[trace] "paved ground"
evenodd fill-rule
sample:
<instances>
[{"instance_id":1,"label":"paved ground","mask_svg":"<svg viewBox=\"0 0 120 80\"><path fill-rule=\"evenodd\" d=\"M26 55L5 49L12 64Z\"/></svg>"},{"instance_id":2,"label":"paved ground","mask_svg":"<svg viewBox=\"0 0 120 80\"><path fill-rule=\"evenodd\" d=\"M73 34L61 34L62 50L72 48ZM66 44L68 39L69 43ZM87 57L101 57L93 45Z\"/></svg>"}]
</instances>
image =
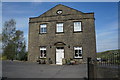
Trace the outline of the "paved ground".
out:
<instances>
[{"instance_id":1,"label":"paved ground","mask_svg":"<svg viewBox=\"0 0 120 80\"><path fill-rule=\"evenodd\" d=\"M86 64L74 65L61 65L63 66L57 65L51 65L43 64L43 65L35 63L25 62L9 61L3 61L3 77L14 78L82 78L87 77L87 66Z\"/></svg>"}]
</instances>

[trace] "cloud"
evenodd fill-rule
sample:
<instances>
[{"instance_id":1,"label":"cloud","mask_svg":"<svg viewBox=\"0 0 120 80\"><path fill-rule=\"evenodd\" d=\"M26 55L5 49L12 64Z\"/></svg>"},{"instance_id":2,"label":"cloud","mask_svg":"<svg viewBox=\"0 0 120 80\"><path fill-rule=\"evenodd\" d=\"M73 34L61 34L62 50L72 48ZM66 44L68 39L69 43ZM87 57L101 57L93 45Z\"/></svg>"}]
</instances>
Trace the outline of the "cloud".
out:
<instances>
[{"instance_id":1,"label":"cloud","mask_svg":"<svg viewBox=\"0 0 120 80\"><path fill-rule=\"evenodd\" d=\"M15 18L17 25L16 23L16 27L20 29L21 28L23 28L28 27L29 19L30 18L26 18L20 17L22 18Z\"/></svg>"},{"instance_id":2,"label":"cloud","mask_svg":"<svg viewBox=\"0 0 120 80\"><path fill-rule=\"evenodd\" d=\"M39 5L42 3L33 2L29 2L25 3L24 1L24 3L20 3L16 2L16 4L14 3L3 3L2 8L3 6L2 13L4 17L9 17L11 16L14 17L12 16L17 17L23 17L27 16L28 17L32 15L35 15L33 14L37 11L35 11L38 6L39 8L38 4ZM21 8L21 6L22 6L22 7Z\"/></svg>"},{"instance_id":3,"label":"cloud","mask_svg":"<svg viewBox=\"0 0 120 80\"><path fill-rule=\"evenodd\" d=\"M97 32L99 33L104 32L108 32L116 30L118 30L118 22L117 21L115 22L110 23L103 25L105 26L101 29L98 29Z\"/></svg>"},{"instance_id":4,"label":"cloud","mask_svg":"<svg viewBox=\"0 0 120 80\"><path fill-rule=\"evenodd\" d=\"M113 22L115 23L111 23L103 26L106 26L102 28L104 29L97 29L97 35L96 35L98 39L105 38L111 37L110 38L112 37L113 38L115 36L118 36L118 28L119 30L118 26L118 22ZM113 35L114 35L114 36L113 36Z\"/></svg>"},{"instance_id":5,"label":"cloud","mask_svg":"<svg viewBox=\"0 0 120 80\"><path fill-rule=\"evenodd\" d=\"M32 4L30 5L41 5L42 3L43 2L38 2L34 1L30 3Z\"/></svg>"},{"instance_id":6,"label":"cloud","mask_svg":"<svg viewBox=\"0 0 120 80\"><path fill-rule=\"evenodd\" d=\"M3 17L2 22L4 25L4 22L10 20L11 19L15 19L16 23L16 28L19 29L25 29L23 28L28 27L29 19L30 18L24 17L14 17L16 18L12 17Z\"/></svg>"},{"instance_id":7,"label":"cloud","mask_svg":"<svg viewBox=\"0 0 120 80\"><path fill-rule=\"evenodd\" d=\"M108 50L118 49L118 39L108 39L110 40L106 39L107 40L104 39L102 40L97 42L97 51L100 52Z\"/></svg>"},{"instance_id":8,"label":"cloud","mask_svg":"<svg viewBox=\"0 0 120 80\"><path fill-rule=\"evenodd\" d=\"M103 31L96 36L98 37L104 37L108 36L106 37L110 36L111 38L110 34L111 35L115 34L118 35L117 32L118 31L109 31L103 32Z\"/></svg>"},{"instance_id":9,"label":"cloud","mask_svg":"<svg viewBox=\"0 0 120 80\"><path fill-rule=\"evenodd\" d=\"M97 40L96 39L97 42L97 51L99 52L107 50L118 49L118 28L119 30L118 26L118 22L114 22L112 23L106 25L108 26L105 25L104 29L98 30L97 35L96 34Z\"/></svg>"}]
</instances>

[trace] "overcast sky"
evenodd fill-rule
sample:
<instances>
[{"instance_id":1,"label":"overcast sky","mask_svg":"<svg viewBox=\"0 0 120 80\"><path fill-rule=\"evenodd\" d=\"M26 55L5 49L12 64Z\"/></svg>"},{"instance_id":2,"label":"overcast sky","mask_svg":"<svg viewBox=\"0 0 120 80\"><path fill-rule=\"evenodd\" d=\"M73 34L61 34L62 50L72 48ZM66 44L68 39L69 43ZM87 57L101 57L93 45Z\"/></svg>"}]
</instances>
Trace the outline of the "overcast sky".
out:
<instances>
[{"instance_id":1,"label":"overcast sky","mask_svg":"<svg viewBox=\"0 0 120 80\"><path fill-rule=\"evenodd\" d=\"M62 4L73 8L83 12L85 13L90 12L94 12L95 14L95 22L96 34L96 38L97 52L99 52L109 50L118 49L118 3L116 2L102 2L104 3L96 2L92 2L86 3L80 2L74 3L76 2L64 2L66 3L59 2L61 3L53 2L49 3L41 2L7 2L3 2L2 5L2 23L9 20L10 19L15 19L17 23L16 27L21 30L25 32L24 33L26 41L28 41L28 37L29 17L36 17L44 13L45 12L58 4Z\"/></svg>"}]
</instances>

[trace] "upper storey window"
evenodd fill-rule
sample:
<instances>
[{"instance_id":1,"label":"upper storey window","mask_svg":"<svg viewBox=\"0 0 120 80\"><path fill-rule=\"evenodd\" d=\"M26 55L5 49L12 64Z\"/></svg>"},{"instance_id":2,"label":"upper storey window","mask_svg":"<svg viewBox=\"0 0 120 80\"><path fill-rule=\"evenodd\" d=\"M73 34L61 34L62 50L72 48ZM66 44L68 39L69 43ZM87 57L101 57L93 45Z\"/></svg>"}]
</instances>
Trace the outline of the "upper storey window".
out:
<instances>
[{"instance_id":1,"label":"upper storey window","mask_svg":"<svg viewBox=\"0 0 120 80\"><path fill-rule=\"evenodd\" d=\"M46 33L47 31L47 25L45 24L41 24L40 27L40 33Z\"/></svg>"},{"instance_id":2,"label":"upper storey window","mask_svg":"<svg viewBox=\"0 0 120 80\"><path fill-rule=\"evenodd\" d=\"M77 32L82 31L81 26L81 22L74 22L74 32Z\"/></svg>"},{"instance_id":3,"label":"upper storey window","mask_svg":"<svg viewBox=\"0 0 120 80\"><path fill-rule=\"evenodd\" d=\"M56 32L59 32L57 33L62 32L63 32L63 23L60 23L56 24Z\"/></svg>"}]
</instances>

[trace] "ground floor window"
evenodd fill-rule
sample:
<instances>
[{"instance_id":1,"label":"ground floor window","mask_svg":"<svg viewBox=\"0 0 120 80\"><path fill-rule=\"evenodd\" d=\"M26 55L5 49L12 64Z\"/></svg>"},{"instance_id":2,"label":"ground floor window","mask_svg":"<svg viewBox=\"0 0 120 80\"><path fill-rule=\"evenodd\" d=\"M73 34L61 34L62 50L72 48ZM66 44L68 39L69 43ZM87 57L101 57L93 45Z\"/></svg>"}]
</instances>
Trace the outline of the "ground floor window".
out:
<instances>
[{"instance_id":1,"label":"ground floor window","mask_svg":"<svg viewBox=\"0 0 120 80\"><path fill-rule=\"evenodd\" d=\"M46 58L46 47L40 47L40 58Z\"/></svg>"},{"instance_id":2,"label":"ground floor window","mask_svg":"<svg viewBox=\"0 0 120 80\"><path fill-rule=\"evenodd\" d=\"M74 58L82 58L82 47L74 47Z\"/></svg>"}]
</instances>

